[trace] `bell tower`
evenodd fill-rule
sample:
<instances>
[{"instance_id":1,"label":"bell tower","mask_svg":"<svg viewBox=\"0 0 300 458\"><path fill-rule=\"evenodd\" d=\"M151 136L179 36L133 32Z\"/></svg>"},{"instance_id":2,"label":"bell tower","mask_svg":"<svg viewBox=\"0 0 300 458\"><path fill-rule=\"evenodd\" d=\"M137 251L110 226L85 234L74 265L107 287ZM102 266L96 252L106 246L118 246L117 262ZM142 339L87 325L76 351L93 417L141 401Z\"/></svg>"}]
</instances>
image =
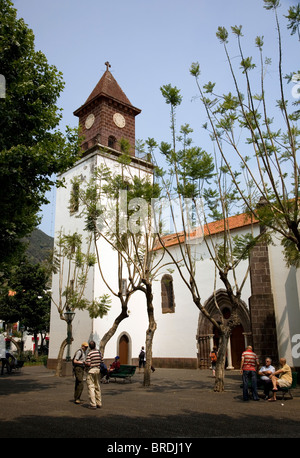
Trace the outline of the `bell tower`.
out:
<instances>
[{"instance_id":1,"label":"bell tower","mask_svg":"<svg viewBox=\"0 0 300 458\"><path fill-rule=\"evenodd\" d=\"M106 70L101 78L83 105L74 112L79 119L80 134L85 138L81 148L85 151L97 144L120 151L119 142L121 138L127 139L131 146L130 156L135 156L135 117L142 111L133 106L109 70L110 66L109 62L105 62Z\"/></svg>"},{"instance_id":2,"label":"bell tower","mask_svg":"<svg viewBox=\"0 0 300 458\"><path fill-rule=\"evenodd\" d=\"M86 225L85 218L81 217L81 204L79 196L79 189L84 187L90 180L95 170L103 164L116 174L120 174L123 166L118 160L121 154L119 142L123 137L129 142L131 159L127 166L131 176L148 177L153 180L153 164L144 158L135 156L135 117L142 111L133 106L109 70L110 64L106 61L106 70L84 104L73 113L79 118L80 135L85 137L81 146L82 154L78 161L60 176L64 181L64 186L58 187L56 193L55 238L59 237L60 231L64 234L80 234L86 240ZM59 304L61 291L67 281L65 276L62 281L55 273L52 280L53 299L51 306L50 331L51 336L49 348L48 363L48 368L55 368L61 344L65 338L66 332L66 324L60 317L55 304ZM72 345L71 354L80 346L81 342L91 338L99 342L99 338L107 329L104 320L91 318L86 310L76 310L72 324L74 341ZM97 265L91 267L85 292L85 298L92 301L102 296L104 292L109 293L101 277ZM115 251L101 239L97 241L104 264L105 276L111 279L115 278L118 264ZM112 359L115 355L116 342L113 338L106 348L106 356ZM113 298L110 312L112 317L120 307L119 299ZM141 340L139 337L136 341L136 351ZM123 334L129 334L124 327Z\"/></svg>"}]
</instances>

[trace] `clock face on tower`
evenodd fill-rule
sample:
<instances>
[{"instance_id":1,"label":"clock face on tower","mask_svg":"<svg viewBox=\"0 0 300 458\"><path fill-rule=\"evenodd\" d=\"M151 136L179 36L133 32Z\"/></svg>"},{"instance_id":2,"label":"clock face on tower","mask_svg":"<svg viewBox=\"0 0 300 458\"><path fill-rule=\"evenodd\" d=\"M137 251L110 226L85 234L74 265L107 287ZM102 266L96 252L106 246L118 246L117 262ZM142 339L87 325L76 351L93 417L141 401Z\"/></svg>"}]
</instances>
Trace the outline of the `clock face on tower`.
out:
<instances>
[{"instance_id":1,"label":"clock face on tower","mask_svg":"<svg viewBox=\"0 0 300 458\"><path fill-rule=\"evenodd\" d=\"M95 119L95 118L94 114L90 114L86 119L85 124L86 129L90 129L94 123Z\"/></svg>"},{"instance_id":2,"label":"clock face on tower","mask_svg":"<svg viewBox=\"0 0 300 458\"><path fill-rule=\"evenodd\" d=\"M117 127L122 128L125 126L125 119L122 114L118 113L115 113L113 116L113 120Z\"/></svg>"}]
</instances>

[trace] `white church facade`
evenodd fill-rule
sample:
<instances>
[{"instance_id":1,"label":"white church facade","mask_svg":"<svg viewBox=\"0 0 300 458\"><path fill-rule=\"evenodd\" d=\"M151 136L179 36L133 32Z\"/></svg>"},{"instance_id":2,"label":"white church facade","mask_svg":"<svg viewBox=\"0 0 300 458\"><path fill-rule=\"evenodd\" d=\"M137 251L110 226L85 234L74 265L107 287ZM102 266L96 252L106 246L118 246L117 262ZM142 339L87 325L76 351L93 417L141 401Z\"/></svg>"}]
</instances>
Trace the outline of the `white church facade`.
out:
<instances>
[{"instance_id":1,"label":"white church facade","mask_svg":"<svg viewBox=\"0 0 300 458\"><path fill-rule=\"evenodd\" d=\"M251 258L242 262L237 273L238 278L242 279L250 264L250 273L245 282L242 292L243 307L240 313L240 324L232 334L227 353L227 369L239 369L241 352L247 343L251 343L263 362L264 356L272 356L276 361L280 357L286 357L288 363L294 368L300 367L300 272L293 268L287 268L284 262L279 241L274 238L274 245L255 247ZM62 230L67 234L77 232L84 235L84 220L78 217L79 213L70 208L70 198L74 179L80 179L83 183L88 181L96 167L104 164L111 170L118 172L121 164L116 159L121 155L117 142L122 138L126 138L132 146L131 175L152 176L152 164L134 156L135 134L135 118L141 111L133 106L112 75L107 62L107 69L87 100L74 114L79 117L79 124L85 139L81 159L63 175L65 186L57 189L55 227L55 236ZM154 336L152 354L154 367L209 368L209 351L218 341L216 330L193 303L191 295L175 267L171 273L165 269L153 282L154 305L157 328ZM109 362L118 354L123 364L137 364L140 347L145 344L148 321L145 298L141 292L135 292L129 302L129 317L120 323L116 332L106 346L104 358ZM218 312L215 308L213 292L215 288L220 308L225 318L230 316L231 308L220 279L215 277L215 269L204 241L200 240L194 247L197 258L197 280L203 304L216 318ZM104 318L90 319L88 312L76 310L72 325L71 356L80 347L82 342L92 339L98 344L120 312L120 300L112 296L111 308ZM51 309L48 367L54 369L62 340L66 339L67 329L66 323L60 319L56 308L53 303ZM109 292L101 278L97 264L90 269L85 295L89 301ZM113 283L117 282L116 269L116 254L104 243L100 250L106 277ZM239 234L248 232L250 222L242 215L230 218L231 231ZM59 292L59 278L54 274L52 284L53 298L57 301ZM175 257L179 246L170 235L167 243ZM222 230L213 222L210 228L214 238ZM257 223L253 230L257 232L261 229Z\"/></svg>"}]
</instances>

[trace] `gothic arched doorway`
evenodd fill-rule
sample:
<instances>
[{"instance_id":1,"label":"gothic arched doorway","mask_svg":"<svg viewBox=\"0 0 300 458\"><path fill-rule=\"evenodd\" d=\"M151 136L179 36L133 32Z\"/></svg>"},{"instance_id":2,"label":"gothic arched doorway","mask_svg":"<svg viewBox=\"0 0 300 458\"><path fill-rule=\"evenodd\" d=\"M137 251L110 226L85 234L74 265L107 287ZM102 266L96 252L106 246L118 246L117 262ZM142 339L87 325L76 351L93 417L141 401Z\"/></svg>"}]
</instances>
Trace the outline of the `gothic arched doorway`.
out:
<instances>
[{"instance_id":1,"label":"gothic arched doorway","mask_svg":"<svg viewBox=\"0 0 300 458\"><path fill-rule=\"evenodd\" d=\"M228 368L238 368L240 365L241 352L245 350L245 342L244 335L251 333L250 319L250 315L245 303L241 302L240 309L238 313L240 324L233 329L228 347L227 362ZM198 353L198 367L202 369L208 369L210 366L210 361L209 354L211 349L214 345L218 347L219 336L217 330L209 320L200 312L197 335ZM223 316L226 319L230 318L232 307L227 294L225 290L220 290L214 295L213 295L205 302L204 306L208 312L217 322L221 321L220 312Z\"/></svg>"}]
</instances>

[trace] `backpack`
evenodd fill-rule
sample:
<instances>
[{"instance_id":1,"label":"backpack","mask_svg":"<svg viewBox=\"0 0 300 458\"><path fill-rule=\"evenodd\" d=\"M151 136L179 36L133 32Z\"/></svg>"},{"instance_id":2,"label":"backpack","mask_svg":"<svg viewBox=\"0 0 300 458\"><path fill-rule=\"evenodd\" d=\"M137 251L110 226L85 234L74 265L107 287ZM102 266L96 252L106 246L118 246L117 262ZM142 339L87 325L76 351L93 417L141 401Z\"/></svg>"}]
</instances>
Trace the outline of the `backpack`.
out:
<instances>
[{"instance_id":1,"label":"backpack","mask_svg":"<svg viewBox=\"0 0 300 458\"><path fill-rule=\"evenodd\" d=\"M107 373L107 367L104 362L101 362L100 365L100 372L102 375L106 375Z\"/></svg>"},{"instance_id":2,"label":"backpack","mask_svg":"<svg viewBox=\"0 0 300 458\"><path fill-rule=\"evenodd\" d=\"M211 362L216 362L217 360L217 354L214 352L213 352L210 354Z\"/></svg>"},{"instance_id":3,"label":"backpack","mask_svg":"<svg viewBox=\"0 0 300 458\"><path fill-rule=\"evenodd\" d=\"M80 349L76 351L72 359L72 364L73 368L76 367L76 364L74 363L75 357L79 350L81 353L81 357L83 353L83 351L80 347Z\"/></svg>"},{"instance_id":4,"label":"backpack","mask_svg":"<svg viewBox=\"0 0 300 458\"><path fill-rule=\"evenodd\" d=\"M140 354L139 355L139 359L144 360L145 355L145 351L141 350Z\"/></svg>"}]
</instances>

